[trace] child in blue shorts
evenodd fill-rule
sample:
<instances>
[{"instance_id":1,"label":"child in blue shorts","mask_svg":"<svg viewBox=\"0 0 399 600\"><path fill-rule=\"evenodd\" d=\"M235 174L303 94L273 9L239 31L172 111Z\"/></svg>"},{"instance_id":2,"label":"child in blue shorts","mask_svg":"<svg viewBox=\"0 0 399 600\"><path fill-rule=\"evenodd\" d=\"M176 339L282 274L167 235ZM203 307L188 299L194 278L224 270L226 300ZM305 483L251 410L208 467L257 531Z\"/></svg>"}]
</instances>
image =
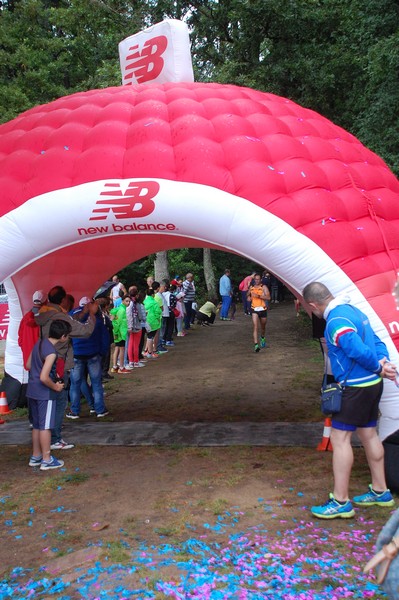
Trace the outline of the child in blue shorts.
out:
<instances>
[{"instance_id":1,"label":"child in blue shorts","mask_svg":"<svg viewBox=\"0 0 399 600\"><path fill-rule=\"evenodd\" d=\"M57 469L63 466L64 462L53 457L50 450L51 438L51 430L54 426L55 414L55 401L52 392L60 392L64 387L64 382L57 377L56 368L57 351L55 346L66 341L71 330L71 324L58 318L51 323L49 331L49 337L38 341L35 345L27 362L29 373L27 392L32 430L32 455L29 462L29 466L35 467L39 466L41 470Z\"/></svg>"}]
</instances>

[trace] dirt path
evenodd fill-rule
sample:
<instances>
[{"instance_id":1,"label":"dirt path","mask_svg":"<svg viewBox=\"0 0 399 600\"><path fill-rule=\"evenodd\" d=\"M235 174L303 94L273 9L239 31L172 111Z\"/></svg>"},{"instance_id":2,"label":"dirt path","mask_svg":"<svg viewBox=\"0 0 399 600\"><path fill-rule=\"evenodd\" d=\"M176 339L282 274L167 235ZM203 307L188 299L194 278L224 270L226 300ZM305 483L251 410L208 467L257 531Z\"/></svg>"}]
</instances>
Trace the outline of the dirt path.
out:
<instances>
[{"instance_id":1,"label":"dirt path","mask_svg":"<svg viewBox=\"0 0 399 600\"><path fill-rule=\"evenodd\" d=\"M311 339L310 320L306 317L297 318L292 301L276 305L271 309L267 330L267 348L258 354L253 353L252 330L250 318L237 311L235 321L227 322L217 321L213 327L197 327L185 337L175 339L175 347L152 363L127 375L117 375L114 380L106 385L108 407L112 412L112 418L117 421L143 420L156 421L307 421L320 420L318 397L323 367L318 343ZM86 407L81 413L87 415Z\"/></svg>"}]
</instances>

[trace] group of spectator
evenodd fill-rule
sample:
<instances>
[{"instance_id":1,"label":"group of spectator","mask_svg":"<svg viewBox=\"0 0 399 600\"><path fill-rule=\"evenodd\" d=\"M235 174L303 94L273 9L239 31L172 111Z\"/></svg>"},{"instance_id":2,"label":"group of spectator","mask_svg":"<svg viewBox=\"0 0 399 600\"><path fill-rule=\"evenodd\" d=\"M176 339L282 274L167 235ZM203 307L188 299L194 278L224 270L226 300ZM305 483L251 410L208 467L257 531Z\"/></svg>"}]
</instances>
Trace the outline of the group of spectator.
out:
<instances>
[{"instance_id":1,"label":"group of spectator","mask_svg":"<svg viewBox=\"0 0 399 600\"><path fill-rule=\"evenodd\" d=\"M30 408L35 405L34 415L30 409L30 419L35 434L34 452L29 464L33 466L45 464L44 468L58 468L62 462L49 455L50 450L62 450L74 447L62 438L61 431L64 414L69 419L80 419L82 395L86 400L90 414L101 420L109 414L104 397L104 382L117 376L131 373L134 369L145 367L147 362L157 359L175 346L175 337L184 337L195 321L202 326L212 325L219 311L221 320L231 320L229 310L235 312L235 293L230 277L230 271L226 269L218 284L221 300L210 298L198 308L196 302L196 291L193 274L188 272L183 280L178 274L170 281L166 279L158 282L152 277L147 278L147 290L140 290L135 284L126 289L117 276L113 276L111 284L101 296L95 300L89 296L83 296L76 305L75 300L62 286L54 286L47 295L39 289L33 296L33 307L22 319L19 332L19 343L23 352L25 368L33 363L28 361L34 347L34 367L30 374L27 394ZM36 432L44 429L52 431L49 440L40 456L36 455L40 436ZM47 355L54 359L45 378L38 367L45 364ZM248 280L243 310L247 315L248 292L252 276ZM43 344L43 339L51 339L51 343ZM47 412L41 413L43 406ZM264 337L260 343L264 345Z\"/></svg>"},{"instance_id":2,"label":"group of spectator","mask_svg":"<svg viewBox=\"0 0 399 600\"><path fill-rule=\"evenodd\" d=\"M44 470L62 467L64 463L51 455L51 450L65 450L75 447L62 438L61 432L64 415L70 419L79 419L81 411L81 397L85 397L90 413L100 420L110 414L105 404L103 382L120 374L127 374L166 353L175 345L174 337L184 337L197 317L200 323L213 322L217 307L211 302L206 302L201 308L203 312L197 311L195 302L196 294L193 274L188 272L184 280L178 274L171 282L165 279L160 282L148 277L146 292L133 285L127 289L114 275L111 291L94 300L88 296L82 297L76 306L75 299L61 286L54 286L47 295L39 289L32 297L33 307L22 319L19 331L19 342L24 358L24 366L30 370L27 394L29 405L29 417L32 428L33 451L29 465Z\"/></svg>"}]
</instances>

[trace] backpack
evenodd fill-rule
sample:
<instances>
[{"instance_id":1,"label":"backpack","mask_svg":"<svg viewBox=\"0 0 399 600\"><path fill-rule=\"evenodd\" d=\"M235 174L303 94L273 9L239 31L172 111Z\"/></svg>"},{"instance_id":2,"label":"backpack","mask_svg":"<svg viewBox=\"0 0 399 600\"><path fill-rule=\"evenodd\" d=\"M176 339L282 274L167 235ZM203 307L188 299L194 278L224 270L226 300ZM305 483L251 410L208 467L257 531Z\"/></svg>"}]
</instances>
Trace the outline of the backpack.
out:
<instances>
[{"instance_id":1,"label":"backpack","mask_svg":"<svg viewBox=\"0 0 399 600\"><path fill-rule=\"evenodd\" d=\"M173 309L176 308L177 302L176 296L174 294L170 293L169 300L169 308Z\"/></svg>"}]
</instances>

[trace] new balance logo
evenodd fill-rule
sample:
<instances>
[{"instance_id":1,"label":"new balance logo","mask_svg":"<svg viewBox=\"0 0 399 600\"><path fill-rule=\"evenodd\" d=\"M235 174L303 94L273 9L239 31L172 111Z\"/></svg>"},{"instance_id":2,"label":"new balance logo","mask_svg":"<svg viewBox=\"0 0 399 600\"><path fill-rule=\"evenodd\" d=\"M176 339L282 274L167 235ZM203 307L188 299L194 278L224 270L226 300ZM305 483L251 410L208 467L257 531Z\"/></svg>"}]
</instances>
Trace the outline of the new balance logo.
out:
<instances>
[{"instance_id":1,"label":"new balance logo","mask_svg":"<svg viewBox=\"0 0 399 600\"><path fill-rule=\"evenodd\" d=\"M105 220L109 214L113 214L116 219L130 219L147 216L153 212L155 208L155 204L153 200L157 194L160 187L158 183L153 181L142 181L138 182L130 182L124 191L119 183L109 183L105 184L105 188L96 204L97 208L94 209L90 220Z\"/></svg>"},{"instance_id":2,"label":"new balance logo","mask_svg":"<svg viewBox=\"0 0 399 600\"><path fill-rule=\"evenodd\" d=\"M0 340L5 340L7 337L9 321L10 321L10 315L9 311L8 304L0 305Z\"/></svg>"},{"instance_id":3,"label":"new balance logo","mask_svg":"<svg viewBox=\"0 0 399 600\"><path fill-rule=\"evenodd\" d=\"M166 49L168 44L166 36L157 36L145 42L141 52L138 44L129 48L129 53L126 58L127 63L125 69L124 84L132 84L133 79L140 84L155 80L162 72L164 65L164 60L162 56Z\"/></svg>"}]
</instances>

